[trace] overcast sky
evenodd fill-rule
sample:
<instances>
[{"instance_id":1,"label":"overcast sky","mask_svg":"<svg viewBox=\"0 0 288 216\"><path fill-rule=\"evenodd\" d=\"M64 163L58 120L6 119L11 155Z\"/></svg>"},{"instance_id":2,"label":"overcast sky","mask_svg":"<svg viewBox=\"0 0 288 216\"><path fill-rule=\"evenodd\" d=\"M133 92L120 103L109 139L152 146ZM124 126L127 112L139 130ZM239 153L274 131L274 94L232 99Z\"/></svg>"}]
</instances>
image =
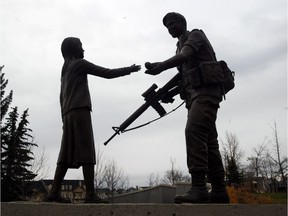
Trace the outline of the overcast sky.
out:
<instances>
[{"instance_id":1,"label":"overcast sky","mask_svg":"<svg viewBox=\"0 0 288 216\"><path fill-rule=\"evenodd\" d=\"M162 61L174 55L177 40L172 38L162 24L162 18L168 12L174 11L183 14L187 20L188 29L198 28L204 30L215 50L218 59L224 59L236 73L236 88L227 94L227 100L222 102L217 121L219 140L224 140L226 131L236 135L245 154L243 161L252 154L252 149L263 143L265 138L273 139L271 126L276 122L283 155L287 152L287 4L285 0L204 0L200 1L192 0L104 0L20 0L1 0L1 53L0 64L5 66L3 70L9 82L7 90L14 89L13 106L18 106L21 113L29 107L29 119L34 138L40 149L44 148L50 159L50 172L48 178L53 178L56 163L60 146L62 131L59 98L61 68L63 63L60 47L64 38L70 36L80 37L85 51L85 59L101 66L115 68L137 64L142 65L142 70L129 76L111 80L89 76L89 84L93 107L92 117L96 144L107 158L114 159L130 178L131 186L146 185L150 173L158 173L161 178L165 170L170 167L170 157L175 159L177 168L187 172L184 133L187 111L184 106L168 116L143 128L122 134L114 138L107 146L102 145L113 133L112 126L118 126L144 102L141 94L155 82L160 87L175 75L177 69L171 69L157 76L144 75L146 61ZM138 125L157 117L157 113L150 107L133 125ZM82 178L82 169L67 172L66 178ZM178 99L171 105L164 105L168 112L182 102Z\"/></svg>"}]
</instances>

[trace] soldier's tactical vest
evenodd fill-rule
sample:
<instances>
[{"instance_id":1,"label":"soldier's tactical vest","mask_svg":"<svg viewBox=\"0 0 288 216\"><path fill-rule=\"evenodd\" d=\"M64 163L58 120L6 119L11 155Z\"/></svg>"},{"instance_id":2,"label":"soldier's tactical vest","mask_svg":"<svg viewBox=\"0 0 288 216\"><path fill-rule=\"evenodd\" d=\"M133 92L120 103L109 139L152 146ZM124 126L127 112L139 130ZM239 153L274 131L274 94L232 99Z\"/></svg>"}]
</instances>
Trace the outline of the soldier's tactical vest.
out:
<instances>
[{"instance_id":1,"label":"soldier's tactical vest","mask_svg":"<svg viewBox=\"0 0 288 216\"><path fill-rule=\"evenodd\" d=\"M202 87L213 86L221 85L222 89L222 92L225 100L225 94L235 87L234 77L236 72L230 70L225 61L221 60L222 61L218 61L200 62L199 66L186 71L182 71L182 81L181 85L182 91L180 92L187 92L188 89L198 89ZM185 99L185 94L181 95L181 99Z\"/></svg>"}]
</instances>

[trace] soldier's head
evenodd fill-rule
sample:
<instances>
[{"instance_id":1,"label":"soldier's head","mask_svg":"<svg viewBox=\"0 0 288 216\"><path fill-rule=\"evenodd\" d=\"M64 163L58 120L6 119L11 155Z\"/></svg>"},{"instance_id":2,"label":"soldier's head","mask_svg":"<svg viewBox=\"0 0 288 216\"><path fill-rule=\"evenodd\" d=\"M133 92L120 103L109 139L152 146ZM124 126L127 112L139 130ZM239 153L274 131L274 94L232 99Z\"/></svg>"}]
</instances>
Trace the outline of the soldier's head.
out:
<instances>
[{"instance_id":1,"label":"soldier's head","mask_svg":"<svg viewBox=\"0 0 288 216\"><path fill-rule=\"evenodd\" d=\"M68 37L64 39L61 46L61 51L64 59L75 58L84 58L84 51L82 47L82 44L79 38L73 37Z\"/></svg>"},{"instance_id":2,"label":"soldier's head","mask_svg":"<svg viewBox=\"0 0 288 216\"><path fill-rule=\"evenodd\" d=\"M186 20L184 16L178 13L174 12L169 12L164 16L163 21L164 26L168 29L168 31L173 38L178 37L185 33L187 30L187 24Z\"/></svg>"}]
</instances>

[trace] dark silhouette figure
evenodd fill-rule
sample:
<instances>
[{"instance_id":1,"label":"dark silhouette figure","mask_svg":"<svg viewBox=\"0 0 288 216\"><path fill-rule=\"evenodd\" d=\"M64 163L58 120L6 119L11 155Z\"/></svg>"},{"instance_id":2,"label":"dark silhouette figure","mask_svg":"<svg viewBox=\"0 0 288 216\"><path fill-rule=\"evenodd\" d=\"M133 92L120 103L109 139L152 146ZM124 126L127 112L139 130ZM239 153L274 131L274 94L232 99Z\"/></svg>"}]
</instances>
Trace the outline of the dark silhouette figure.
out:
<instances>
[{"instance_id":1,"label":"dark silhouette figure","mask_svg":"<svg viewBox=\"0 0 288 216\"><path fill-rule=\"evenodd\" d=\"M169 33L174 38L178 38L176 55L162 62L151 63L149 62L145 64L147 69L146 73L154 75L158 74L170 68L177 67L181 75L181 82L179 86L179 91L181 98L185 100L188 111L187 121L185 130L187 159L187 165L192 178L191 190L184 195L175 196L175 203L181 203L185 202L194 203L229 203L229 199L224 182L224 171L217 138L217 132L215 124L220 101L222 101L223 89L220 84L215 84L211 85L203 83L203 80L209 80L204 71L199 69L202 63L207 62L212 62L213 64L209 65L210 68L218 65L214 51L206 36L202 30L195 29L191 31L187 31L186 19L179 13L172 12L165 15L163 22ZM209 194L206 187L206 180L207 176L212 185L212 192ZM215 72L213 68L209 73Z\"/></svg>"},{"instance_id":2,"label":"dark silhouette figure","mask_svg":"<svg viewBox=\"0 0 288 216\"><path fill-rule=\"evenodd\" d=\"M91 63L83 59L84 57L84 52L80 39L71 37L65 39L62 43L61 49L64 60L64 64L62 68L60 101L61 107L63 126L63 132L60 152L59 155L52 188L47 197L47 201L64 203L68 203L71 201L60 196L61 185L68 169L69 168L78 168L82 165L84 179L86 187L86 194L85 203L103 203L107 202L96 195L94 187L94 166L96 162L95 157L95 151L93 135L90 112L91 112L91 100L88 85L87 74L109 79L127 75L140 70L140 66L134 65L127 67L115 69L109 69Z\"/></svg>"}]
</instances>

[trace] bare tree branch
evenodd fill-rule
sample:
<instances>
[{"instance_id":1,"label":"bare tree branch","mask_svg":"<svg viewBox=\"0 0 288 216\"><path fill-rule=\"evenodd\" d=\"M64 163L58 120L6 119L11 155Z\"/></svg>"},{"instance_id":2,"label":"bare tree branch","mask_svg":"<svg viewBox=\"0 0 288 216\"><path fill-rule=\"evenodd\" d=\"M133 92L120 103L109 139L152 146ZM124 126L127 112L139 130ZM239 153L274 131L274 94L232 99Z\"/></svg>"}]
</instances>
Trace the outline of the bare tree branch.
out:
<instances>
[{"instance_id":1,"label":"bare tree branch","mask_svg":"<svg viewBox=\"0 0 288 216\"><path fill-rule=\"evenodd\" d=\"M227 130L225 133L225 141L220 140L222 148L222 153L226 159L233 158L235 161L238 167L240 167L240 161L244 154L243 150L240 148L240 144L236 135L237 134L229 133ZM226 160L225 163L226 165Z\"/></svg>"},{"instance_id":2,"label":"bare tree branch","mask_svg":"<svg viewBox=\"0 0 288 216\"><path fill-rule=\"evenodd\" d=\"M159 183L159 174L150 173L148 177L148 178L147 182L149 187L157 186Z\"/></svg>"},{"instance_id":3,"label":"bare tree branch","mask_svg":"<svg viewBox=\"0 0 288 216\"><path fill-rule=\"evenodd\" d=\"M105 156L104 158L103 153L98 146L97 148L96 146L96 160L94 182L96 190L100 188L104 185L105 181L104 177L105 175Z\"/></svg>"},{"instance_id":4,"label":"bare tree branch","mask_svg":"<svg viewBox=\"0 0 288 216\"><path fill-rule=\"evenodd\" d=\"M187 182L191 181L191 177L188 175L184 175L184 172L182 170L175 168L176 164L176 159L170 158L171 168L167 170L166 171L162 180L165 184L169 184L174 185L179 182Z\"/></svg>"},{"instance_id":5,"label":"bare tree branch","mask_svg":"<svg viewBox=\"0 0 288 216\"><path fill-rule=\"evenodd\" d=\"M287 169L287 158L285 155L282 159L281 156L281 151L280 147L281 147L279 139L279 133L278 135L277 125L275 121L274 120L274 124L272 128L273 134L273 138L274 144L273 146L275 150L275 156L270 155L270 157L275 163L278 168L278 173L283 181L286 181Z\"/></svg>"},{"instance_id":6,"label":"bare tree branch","mask_svg":"<svg viewBox=\"0 0 288 216\"><path fill-rule=\"evenodd\" d=\"M45 147L44 146L39 154L34 155L34 159L30 167L30 171L36 174L38 174L37 175L34 180L37 180L35 181L42 179L47 178L48 175L50 170L50 166L48 165L49 160L49 156L47 155L45 151Z\"/></svg>"},{"instance_id":7,"label":"bare tree branch","mask_svg":"<svg viewBox=\"0 0 288 216\"><path fill-rule=\"evenodd\" d=\"M124 173L123 169L118 167L114 159L108 161L105 166L105 170L104 179L106 186L107 187L112 191L112 197L114 194L114 192L122 186L127 185L125 186L129 185L129 177L124 175Z\"/></svg>"}]
</instances>

